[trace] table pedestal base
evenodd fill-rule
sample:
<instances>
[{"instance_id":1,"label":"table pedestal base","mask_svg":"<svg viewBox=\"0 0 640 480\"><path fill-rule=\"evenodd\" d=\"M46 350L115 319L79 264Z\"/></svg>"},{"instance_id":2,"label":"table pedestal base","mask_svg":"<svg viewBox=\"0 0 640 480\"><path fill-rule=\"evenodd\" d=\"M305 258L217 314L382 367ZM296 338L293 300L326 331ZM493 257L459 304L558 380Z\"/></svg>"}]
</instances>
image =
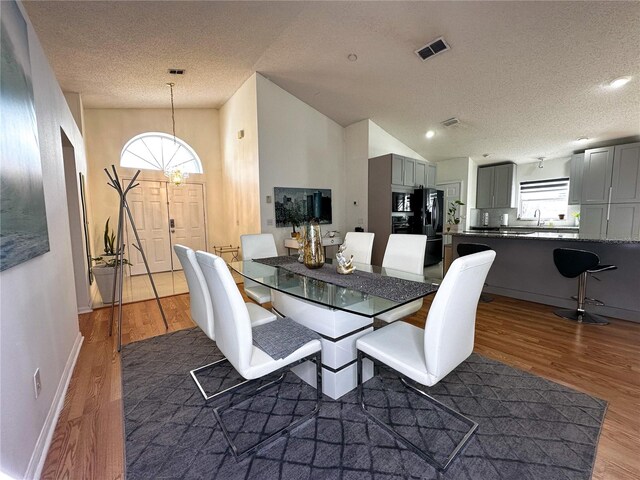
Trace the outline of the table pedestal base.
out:
<instances>
[{"instance_id":1,"label":"table pedestal base","mask_svg":"<svg viewBox=\"0 0 640 480\"><path fill-rule=\"evenodd\" d=\"M271 290L272 304L277 313L291 318L295 321L321 334L322 352L323 393L334 399L339 398L357 387L356 357L357 359L356 341L359 337L373 330L372 318L361 316L338 310L332 309L273 290ZM316 386L314 362L305 362L292 369L299 377L312 386ZM363 380L367 380L373 376L373 365L369 360L365 360L363 367Z\"/></svg>"}]
</instances>

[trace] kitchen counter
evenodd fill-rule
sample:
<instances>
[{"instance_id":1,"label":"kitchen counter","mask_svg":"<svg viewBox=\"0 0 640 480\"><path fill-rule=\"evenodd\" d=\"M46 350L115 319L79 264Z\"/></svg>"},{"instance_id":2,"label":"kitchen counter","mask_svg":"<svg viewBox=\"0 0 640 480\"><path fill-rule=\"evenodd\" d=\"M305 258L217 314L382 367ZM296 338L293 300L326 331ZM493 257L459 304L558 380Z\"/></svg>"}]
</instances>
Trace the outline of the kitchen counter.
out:
<instances>
[{"instance_id":1,"label":"kitchen counter","mask_svg":"<svg viewBox=\"0 0 640 480\"><path fill-rule=\"evenodd\" d=\"M570 298L578 293L578 279L564 278L558 271L553 261L553 250L557 248L570 248L592 251L598 255L602 264L616 265L617 269L596 274L600 281L590 278L587 285L587 296L605 302L604 306L587 305L587 310L603 316L640 322L640 239L612 239L595 238L575 233L539 232L509 232L465 232L452 234L453 255L457 257L457 244L469 242L486 244L496 251L496 258L487 278L486 292L507 296L563 308L576 308L576 302Z\"/></svg>"},{"instance_id":2,"label":"kitchen counter","mask_svg":"<svg viewBox=\"0 0 640 480\"><path fill-rule=\"evenodd\" d=\"M456 233L452 233L453 236L468 237L493 238L510 238L528 240L551 240L581 242L593 242L615 244L640 243L640 238L636 239L631 238L609 239L602 236L587 235L576 232L551 232L541 231L529 232L525 230L510 230L503 231L492 231L488 232L482 231L468 231Z\"/></svg>"}]
</instances>

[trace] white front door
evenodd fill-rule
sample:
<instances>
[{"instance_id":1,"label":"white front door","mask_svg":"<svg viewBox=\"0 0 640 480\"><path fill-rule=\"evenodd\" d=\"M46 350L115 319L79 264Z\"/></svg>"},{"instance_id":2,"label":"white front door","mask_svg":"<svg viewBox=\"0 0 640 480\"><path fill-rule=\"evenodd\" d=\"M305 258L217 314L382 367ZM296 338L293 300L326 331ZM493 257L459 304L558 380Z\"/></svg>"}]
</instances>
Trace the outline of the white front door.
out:
<instances>
[{"instance_id":1,"label":"white front door","mask_svg":"<svg viewBox=\"0 0 640 480\"><path fill-rule=\"evenodd\" d=\"M204 203L203 186L200 184L184 184L178 187L172 184L168 184L169 198L169 221L172 245L179 244L186 246L195 250L206 250ZM178 270L182 269L178 259L172 247L173 263L173 269Z\"/></svg>"},{"instance_id":2,"label":"white front door","mask_svg":"<svg viewBox=\"0 0 640 480\"><path fill-rule=\"evenodd\" d=\"M151 273L167 271L171 270L171 248L169 230L169 224L167 212L167 197L166 182L148 181L137 181L140 185L130 191L127 195L128 202L140 240L140 244L146 256ZM131 229L131 224L127 221L129 261L132 263L131 270L132 275L147 273L141 254L134 246L135 241L135 235Z\"/></svg>"}]
</instances>

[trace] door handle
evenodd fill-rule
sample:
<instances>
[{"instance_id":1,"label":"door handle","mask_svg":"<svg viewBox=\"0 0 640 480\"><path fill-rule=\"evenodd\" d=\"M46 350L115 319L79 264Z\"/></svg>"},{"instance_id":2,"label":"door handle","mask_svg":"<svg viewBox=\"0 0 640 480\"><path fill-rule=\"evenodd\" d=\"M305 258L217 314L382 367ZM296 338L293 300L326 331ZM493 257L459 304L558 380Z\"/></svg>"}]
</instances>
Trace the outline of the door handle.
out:
<instances>
[{"instance_id":1,"label":"door handle","mask_svg":"<svg viewBox=\"0 0 640 480\"><path fill-rule=\"evenodd\" d=\"M172 218L170 218L169 221L170 224L170 228L174 229L175 227L175 220Z\"/></svg>"}]
</instances>

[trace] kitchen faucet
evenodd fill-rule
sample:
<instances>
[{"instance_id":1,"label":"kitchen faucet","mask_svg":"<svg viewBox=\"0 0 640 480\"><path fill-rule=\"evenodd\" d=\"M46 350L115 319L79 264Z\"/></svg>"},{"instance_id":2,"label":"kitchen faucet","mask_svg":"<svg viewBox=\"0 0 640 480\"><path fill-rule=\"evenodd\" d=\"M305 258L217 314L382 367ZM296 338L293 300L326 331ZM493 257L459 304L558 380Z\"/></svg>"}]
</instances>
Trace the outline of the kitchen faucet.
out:
<instances>
[{"instance_id":1,"label":"kitchen faucet","mask_svg":"<svg viewBox=\"0 0 640 480\"><path fill-rule=\"evenodd\" d=\"M540 209L536 209L534 212L534 218L538 217L537 218L537 225L538 227L541 226L541 213Z\"/></svg>"}]
</instances>

